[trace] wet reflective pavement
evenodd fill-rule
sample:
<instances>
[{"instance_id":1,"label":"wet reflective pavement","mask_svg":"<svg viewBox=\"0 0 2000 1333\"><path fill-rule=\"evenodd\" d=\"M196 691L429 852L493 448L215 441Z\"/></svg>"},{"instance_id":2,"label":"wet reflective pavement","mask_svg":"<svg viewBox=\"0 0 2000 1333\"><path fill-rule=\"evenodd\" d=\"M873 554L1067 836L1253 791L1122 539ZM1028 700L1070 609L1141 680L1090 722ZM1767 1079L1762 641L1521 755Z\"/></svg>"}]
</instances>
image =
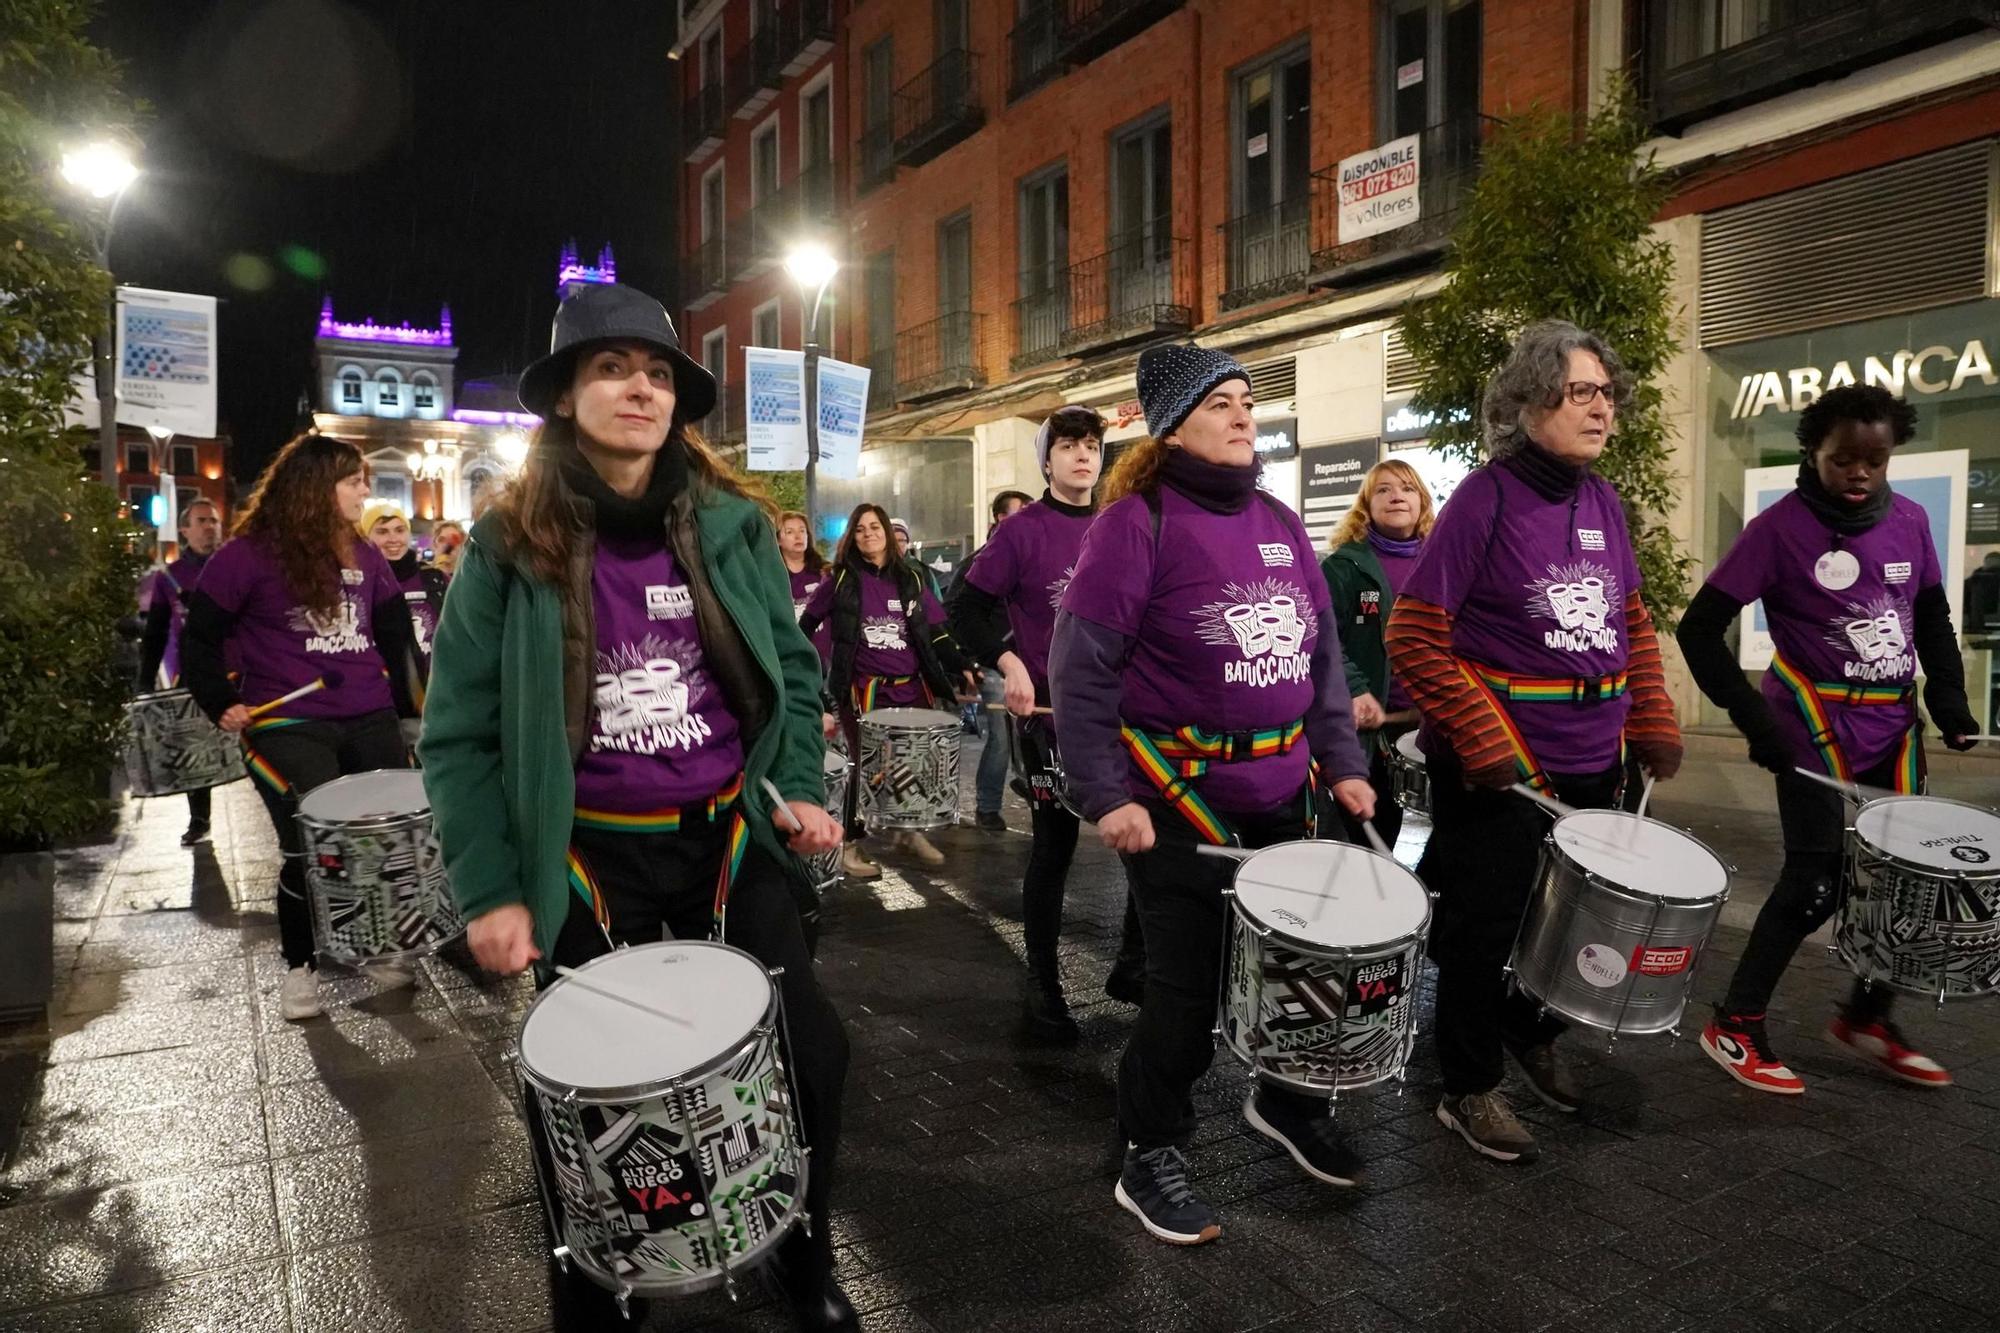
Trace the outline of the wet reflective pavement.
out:
<instances>
[{"instance_id":1,"label":"wet reflective pavement","mask_svg":"<svg viewBox=\"0 0 2000 1333\"><path fill-rule=\"evenodd\" d=\"M1223 1054L1198 1089L1193 1184L1224 1212L1224 1239L1192 1251L1157 1244L1113 1204L1112 1079L1134 1012L1098 991L1116 942L1124 890L1116 859L1086 839L1072 880L1063 969L1084 1039L1066 1050L1030 1045L1017 1032L1018 883L1028 838L963 828L935 837L950 861L935 875L888 854L885 878L831 895L820 967L854 1040L836 1231L841 1277L870 1329L1485 1330L1979 1329L2000 1321L2000 1033L1990 1004L1903 1007L1908 1032L1958 1078L1946 1092L1906 1090L1845 1057L1819 1035L1845 973L1811 942L1781 988L1770 1021L1776 1049L1810 1084L1806 1097L1781 1099L1738 1088L1686 1040L1566 1041L1590 1104L1576 1117L1523 1106L1543 1157L1528 1167L1485 1162L1435 1123L1436 1072L1423 1039L1407 1086L1342 1096L1338 1115L1368 1167L1364 1188L1340 1192L1311 1183L1239 1118L1246 1076ZM293 1025L278 1017L274 842L255 795L241 783L218 794L214 841L190 852L176 846L186 811L178 797L129 806L115 843L63 853L59 873L58 998L50 1028L0 1039L0 1333L30 1330L537 1330L552 1322L537 1203L507 1053L530 995L526 981L493 982L453 955L427 961L414 988L381 993L359 978L329 980L327 1018ZM1741 764L1708 762L1658 792L1654 812L1697 833L1741 872L1697 993L1718 993L1777 863L1768 778ZM754 1288L733 1308L720 1294L655 1306L644 1328L784 1329L789 1323ZM1984 771L1939 793L1994 795ZM1424 827L1415 823L1398 851L1412 859Z\"/></svg>"}]
</instances>

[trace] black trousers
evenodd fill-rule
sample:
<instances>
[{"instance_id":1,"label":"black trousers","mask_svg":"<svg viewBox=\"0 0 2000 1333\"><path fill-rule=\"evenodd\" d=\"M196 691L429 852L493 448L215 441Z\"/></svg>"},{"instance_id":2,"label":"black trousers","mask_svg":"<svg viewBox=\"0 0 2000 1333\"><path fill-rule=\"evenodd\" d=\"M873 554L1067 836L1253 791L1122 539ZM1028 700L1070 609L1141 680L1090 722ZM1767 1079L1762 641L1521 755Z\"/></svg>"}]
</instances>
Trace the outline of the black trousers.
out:
<instances>
[{"instance_id":1,"label":"black trousers","mask_svg":"<svg viewBox=\"0 0 2000 1333\"><path fill-rule=\"evenodd\" d=\"M1846 821L1845 798L1836 791L1793 772L1776 776L1777 805L1785 855L1780 874L1753 927L1751 937L1721 1006L1726 1015L1762 1016L1780 979L1802 942L1828 920L1841 902ZM1857 979L1847 1005L1849 1016L1864 1022L1887 1014L1894 996L1886 986L1865 987ZM1893 787L1895 762L1893 755L1855 776L1858 783L1881 787Z\"/></svg>"},{"instance_id":2,"label":"black trousers","mask_svg":"<svg viewBox=\"0 0 2000 1333\"><path fill-rule=\"evenodd\" d=\"M1396 802L1387 745L1393 743L1394 735L1385 738L1387 743L1375 746L1370 762L1369 781L1375 795L1375 813L1372 823L1385 844L1394 851L1404 819L1404 812ZM1354 845L1372 848L1360 821L1335 803L1333 809L1341 822L1345 840Z\"/></svg>"},{"instance_id":3,"label":"black trousers","mask_svg":"<svg viewBox=\"0 0 2000 1333\"><path fill-rule=\"evenodd\" d=\"M784 1005L788 1069L797 1098L802 1130L810 1150L806 1198L812 1234L797 1230L780 1248L790 1261L822 1268L830 1261L830 1201L839 1147L842 1099L850 1052L845 1028L818 982L787 873L753 842L746 850L725 912L725 942L749 953L768 968L784 969L777 981ZM703 940L710 938L714 890L724 851L727 820L710 823L703 817L668 835L574 830L571 847L592 874L610 911L609 942L581 898L572 893L570 910L550 956L537 970L537 982L548 985L554 965L577 966L618 946L658 942L664 939Z\"/></svg>"},{"instance_id":4,"label":"black trousers","mask_svg":"<svg viewBox=\"0 0 2000 1333\"><path fill-rule=\"evenodd\" d=\"M252 755L276 774L283 788L274 787L261 771L252 776L275 828L283 854L277 903L283 955L288 967L313 966L315 946L305 875L305 849L296 818L300 800L315 788L339 776L375 770L408 768L408 759L395 712L386 709L352 718L307 721L249 736L245 742Z\"/></svg>"},{"instance_id":5,"label":"black trousers","mask_svg":"<svg viewBox=\"0 0 2000 1333\"><path fill-rule=\"evenodd\" d=\"M1056 799L1056 776L1050 765L1050 727L1046 718L1020 720L1009 717L1014 744L1028 782L1033 841L1023 880L1024 945L1030 973L1053 982L1057 975L1057 953L1068 875L1080 836L1080 821ZM1134 897L1128 890L1117 964L1128 968L1144 966L1145 949Z\"/></svg>"},{"instance_id":6,"label":"black trousers","mask_svg":"<svg viewBox=\"0 0 2000 1333\"><path fill-rule=\"evenodd\" d=\"M1144 937L1147 961L1143 1005L1118 1069L1118 1112L1122 1134L1143 1149L1184 1142L1196 1126L1191 1090L1210 1066L1230 908L1221 893L1233 880L1234 862L1198 853L1199 837L1183 816L1161 802L1147 801L1157 838L1151 851L1122 857ZM1259 815L1227 816L1245 847L1256 848L1306 837L1308 798L1304 789L1281 808ZM1296 1115L1323 1114L1327 1101L1265 1083L1259 1095Z\"/></svg>"},{"instance_id":7,"label":"black trousers","mask_svg":"<svg viewBox=\"0 0 2000 1333\"><path fill-rule=\"evenodd\" d=\"M1427 951L1438 967L1435 1034L1445 1096L1455 1097L1491 1091L1503 1079L1503 1043L1531 1047L1554 1040L1567 1027L1558 1017L1539 1014L1539 1004L1509 985L1504 971L1536 878L1542 844L1552 822L1541 806L1514 792L1467 788L1455 754L1428 756L1433 830L1416 872L1438 896ZM1550 774L1558 799L1575 808L1612 808L1618 795L1624 770L1616 764L1597 774Z\"/></svg>"},{"instance_id":8,"label":"black trousers","mask_svg":"<svg viewBox=\"0 0 2000 1333\"><path fill-rule=\"evenodd\" d=\"M199 788L186 792L191 825L207 825L211 822L212 799L212 788Z\"/></svg>"}]
</instances>

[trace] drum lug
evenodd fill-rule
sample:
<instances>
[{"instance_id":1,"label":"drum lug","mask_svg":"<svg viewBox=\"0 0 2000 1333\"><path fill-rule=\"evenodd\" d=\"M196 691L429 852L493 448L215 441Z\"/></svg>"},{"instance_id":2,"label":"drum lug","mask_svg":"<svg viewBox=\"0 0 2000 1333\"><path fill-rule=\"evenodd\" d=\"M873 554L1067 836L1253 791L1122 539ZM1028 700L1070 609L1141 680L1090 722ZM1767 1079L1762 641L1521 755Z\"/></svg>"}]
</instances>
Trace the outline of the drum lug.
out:
<instances>
[{"instance_id":1,"label":"drum lug","mask_svg":"<svg viewBox=\"0 0 2000 1333\"><path fill-rule=\"evenodd\" d=\"M570 1260L571 1251L567 1245L556 1245L551 1252L551 1256L565 1275L571 1271Z\"/></svg>"},{"instance_id":2,"label":"drum lug","mask_svg":"<svg viewBox=\"0 0 2000 1333\"><path fill-rule=\"evenodd\" d=\"M766 969L768 974L774 980L780 978L785 975L786 969L783 966Z\"/></svg>"},{"instance_id":3,"label":"drum lug","mask_svg":"<svg viewBox=\"0 0 2000 1333\"><path fill-rule=\"evenodd\" d=\"M499 1057L500 1063L505 1066L512 1066L518 1063L520 1057L518 1049L510 1049L501 1053Z\"/></svg>"},{"instance_id":4,"label":"drum lug","mask_svg":"<svg viewBox=\"0 0 2000 1333\"><path fill-rule=\"evenodd\" d=\"M621 1284L615 1292L614 1297L615 1304L621 1318L628 1321L631 1319L630 1300L633 1291L632 1287L626 1284Z\"/></svg>"}]
</instances>

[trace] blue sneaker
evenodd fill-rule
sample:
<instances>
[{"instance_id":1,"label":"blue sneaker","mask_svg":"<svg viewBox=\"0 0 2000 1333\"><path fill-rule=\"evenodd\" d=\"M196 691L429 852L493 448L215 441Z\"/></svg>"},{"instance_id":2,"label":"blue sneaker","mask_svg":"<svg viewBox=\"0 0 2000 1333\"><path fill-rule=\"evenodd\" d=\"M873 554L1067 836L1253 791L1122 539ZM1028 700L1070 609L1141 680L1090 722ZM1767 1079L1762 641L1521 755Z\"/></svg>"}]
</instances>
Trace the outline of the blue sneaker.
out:
<instances>
[{"instance_id":1,"label":"blue sneaker","mask_svg":"<svg viewBox=\"0 0 2000 1333\"><path fill-rule=\"evenodd\" d=\"M1186 1162L1178 1148L1171 1145L1145 1150L1128 1144L1114 1196L1119 1205L1139 1219L1146 1230L1156 1238L1177 1245L1195 1245L1212 1241L1222 1234L1216 1211L1194 1194L1188 1184Z\"/></svg>"}]
</instances>

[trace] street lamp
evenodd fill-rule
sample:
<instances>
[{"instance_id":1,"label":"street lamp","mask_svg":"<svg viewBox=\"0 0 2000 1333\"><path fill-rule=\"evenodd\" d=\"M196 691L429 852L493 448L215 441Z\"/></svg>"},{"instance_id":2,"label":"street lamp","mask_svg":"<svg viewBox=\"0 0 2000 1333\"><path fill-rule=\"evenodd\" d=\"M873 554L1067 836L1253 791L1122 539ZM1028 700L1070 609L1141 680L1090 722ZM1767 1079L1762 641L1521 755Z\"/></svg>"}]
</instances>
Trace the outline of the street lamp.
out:
<instances>
[{"instance_id":1,"label":"street lamp","mask_svg":"<svg viewBox=\"0 0 2000 1333\"><path fill-rule=\"evenodd\" d=\"M805 242L793 246L784 259L785 268L799 287L802 299L811 291L812 297L804 331L803 381L808 450L805 472L805 507L809 533L816 533L817 459L819 448L816 395L816 373L820 350L817 335L819 312L827 289L839 270L839 262L825 245L815 242Z\"/></svg>"},{"instance_id":2,"label":"street lamp","mask_svg":"<svg viewBox=\"0 0 2000 1333\"><path fill-rule=\"evenodd\" d=\"M114 141L98 141L64 152L60 169L64 181L81 194L103 205L102 226L91 229L98 265L110 276L110 245L119 205L140 171L127 151ZM118 493L115 342L117 304L115 277L110 284L104 328L93 340L93 360L100 414L100 465L105 483Z\"/></svg>"},{"instance_id":3,"label":"street lamp","mask_svg":"<svg viewBox=\"0 0 2000 1333\"><path fill-rule=\"evenodd\" d=\"M509 431L498 436L494 442L495 451L509 469L517 469L525 462L529 449L527 438L518 431Z\"/></svg>"}]
</instances>

